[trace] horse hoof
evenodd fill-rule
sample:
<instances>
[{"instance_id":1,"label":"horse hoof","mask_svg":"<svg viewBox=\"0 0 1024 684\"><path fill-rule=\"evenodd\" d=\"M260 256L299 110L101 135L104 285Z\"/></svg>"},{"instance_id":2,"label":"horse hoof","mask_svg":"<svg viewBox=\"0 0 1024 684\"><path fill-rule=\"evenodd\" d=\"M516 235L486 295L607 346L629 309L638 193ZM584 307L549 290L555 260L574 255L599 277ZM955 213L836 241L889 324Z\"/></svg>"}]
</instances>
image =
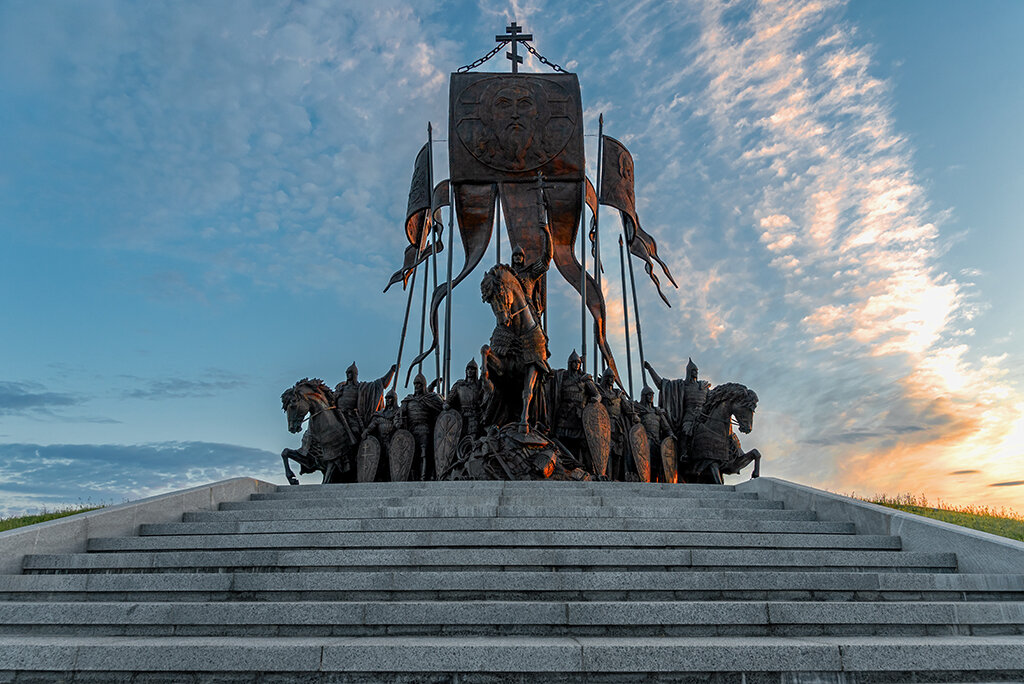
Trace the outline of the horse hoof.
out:
<instances>
[{"instance_id":1,"label":"horse hoof","mask_svg":"<svg viewBox=\"0 0 1024 684\"><path fill-rule=\"evenodd\" d=\"M300 484L297 478L289 478L289 481L288 479L290 485L298 485Z\"/></svg>"}]
</instances>

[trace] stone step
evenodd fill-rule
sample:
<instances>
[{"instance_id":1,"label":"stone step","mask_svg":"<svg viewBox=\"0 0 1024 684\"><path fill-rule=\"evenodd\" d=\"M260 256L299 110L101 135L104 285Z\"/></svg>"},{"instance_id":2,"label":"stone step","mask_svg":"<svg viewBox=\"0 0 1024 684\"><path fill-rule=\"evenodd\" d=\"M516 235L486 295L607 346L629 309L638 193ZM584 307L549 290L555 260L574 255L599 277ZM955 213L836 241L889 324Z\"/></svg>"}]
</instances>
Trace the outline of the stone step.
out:
<instances>
[{"instance_id":1,"label":"stone step","mask_svg":"<svg viewBox=\"0 0 1024 684\"><path fill-rule=\"evenodd\" d=\"M355 520L501 518L546 519L550 522L566 519L566 526L573 520L584 519L588 520L605 519L620 521L633 520L637 521L671 519L705 519L811 521L816 520L816 514L808 510L790 510L779 507L766 509L677 507L641 508L630 506L478 506L437 505L433 506L314 506L298 508L236 509L184 513L183 522L214 522L226 520L292 520L351 519Z\"/></svg>"},{"instance_id":2,"label":"stone step","mask_svg":"<svg viewBox=\"0 0 1024 684\"><path fill-rule=\"evenodd\" d=\"M514 672L520 681L530 672L536 682L573 677L575 682L603 674L647 672L660 676L730 673L776 680L784 673L806 673L803 681L847 681L858 672L888 681L920 681L926 675L946 681L1024 679L1024 636L789 637L470 637L459 635L448 637L131 637L43 636L6 637L0 644L0 673L19 671L28 678L34 673L88 672L93 681L130 681L116 672L158 672L173 681L175 673L189 673L187 682L225 681L220 673L247 673L247 681L269 681L275 672L304 677L302 681L328 681L309 676L330 673L365 673L364 680L402 677L402 681L420 681L433 673L469 673L459 681L493 681L496 674Z\"/></svg>"},{"instance_id":3,"label":"stone step","mask_svg":"<svg viewBox=\"0 0 1024 684\"><path fill-rule=\"evenodd\" d=\"M839 569L867 571L926 572L955 572L956 554L868 550L684 549L634 548L589 549L583 548L412 548L376 549L350 549L307 549L216 551L124 552L72 554L27 555L24 560L23 572L106 572L130 569L158 572L187 572L215 568L224 570L262 568L281 570L334 569L428 569L457 571L500 568L571 569L649 569L672 568L683 570L801 569L806 570Z\"/></svg>"},{"instance_id":4,"label":"stone step","mask_svg":"<svg viewBox=\"0 0 1024 684\"><path fill-rule=\"evenodd\" d=\"M317 534L339 532L412 532L419 531L442 532L469 531L559 531L563 530L651 532L718 532L741 533L851 535L855 533L855 524L846 522L763 520L759 519L687 518L671 519L563 518L559 519L474 517L468 518L323 519L275 520L230 520L216 519L206 522L144 524L139 527L140 536L219 534L250 534L295 533Z\"/></svg>"},{"instance_id":5,"label":"stone step","mask_svg":"<svg viewBox=\"0 0 1024 684\"><path fill-rule=\"evenodd\" d=\"M527 548L542 547L556 549L570 548L691 549L701 548L818 549L845 550L851 549L900 550L900 537L882 535L707 532L617 531L547 531L529 530L507 531L466 531L348 532L326 532L313 535L305 533L223 534L96 538L88 541L87 550L91 552L124 552L141 551L265 549L319 549L476 548L490 549L504 547Z\"/></svg>"},{"instance_id":6,"label":"stone step","mask_svg":"<svg viewBox=\"0 0 1024 684\"><path fill-rule=\"evenodd\" d=\"M204 602L157 603L117 602L0 602L0 634L78 634L118 636L192 635L199 636L343 636L472 634L476 636L518 635L639 636L809 636L851 633L867 636L885 634L1024 634L1024 603L891 602L887 603L726 601L711 603L688 601L632 602L490 601L446 601L351 602L312 601L283 603L251 602L216 603Z\"/></svg>"},{"instance_id":7,"label":"stone step","mask_svg":"<svg viewBox=\"0 0 1024 684\"><path fill-rule=\"evenodd\" d=\"M581 493L606 491L630 494L668 492L678 495L688 492L735 492L735 485L694 484L686 483L656 483L540 480L536 481L450 481L428 482L390 482L331 484L279 485L275 490L279 492L293 492L300 495L319 495L332 492L369 493L376 495L398 491L461 492L491 492L498 491L517 492L526 491L557 495L574 492Z\"/></svg>"},{"instance_id":8,"label":"stone step","mask_svg":"<svg viewBox=\"0 0 1024 684\"><path fill-rule=\"evenodd\" d=\"M402 600L639 600L727 601L731 600L882 601L931 600L942 601L1024 601L1024 574L1003 575L928 573L757 571L716 572L614 571L591 572L479 571L443 572L420 571L294 572L209 572L153 573L142 570L109 574L48 574L0 575L1 600L83 600L183 601L190 600L232 601L363 600L393 601Z\"/></svg>"},{"instance_id":9,"label":"stone step","mask_svg":"<svg viewBox=\"0 0 1024 684\"><path fill-rule=\"evenodd\" d=\"M637 518L653 510L671 510L693 508L766 509L784 509L783 502L748 498L708 498L704 497L652 499L646 500L621 495L609 496L564 497L549 497L523 495L492 497L448 496L425 495L414 497L398 497L382 496L372 500L376 507L413 509L449 506L469 507L532 506L544 506L551 507L555 504L568 510L592 508L622 508L635 510ZM219 510L274 510L294 508L337 508L357 510L366 507L367 502L355 499L318 497L307 499L283 499L224 502L219 505Z\"/></svg>"},{"instance_id":10,"label":"stone step","mask_svg":"<svg viewBox=\"0 0 1024 684\"><path fill-rule=\"evenodd\" d=\"M276 492L251 494L250 500L312 500L316 499L351 500L378 500L382 498L409 498L440 497L474 499L545 498L558 501L584 499L622 498L633 500L660 501L679 499L725 499L730 500L759 499L758 494L751 492L737 492L732 490L675 488L671 489L636 489L624 491L614 487L579 489L568 489L562 488L539 491L535 488L525 489L472 489L465 487L394 487L376 490L372 489L353 490L342 486L328 486L323 488L304 490L293 488L279 488Z\"/></svg>"}]
</instances>

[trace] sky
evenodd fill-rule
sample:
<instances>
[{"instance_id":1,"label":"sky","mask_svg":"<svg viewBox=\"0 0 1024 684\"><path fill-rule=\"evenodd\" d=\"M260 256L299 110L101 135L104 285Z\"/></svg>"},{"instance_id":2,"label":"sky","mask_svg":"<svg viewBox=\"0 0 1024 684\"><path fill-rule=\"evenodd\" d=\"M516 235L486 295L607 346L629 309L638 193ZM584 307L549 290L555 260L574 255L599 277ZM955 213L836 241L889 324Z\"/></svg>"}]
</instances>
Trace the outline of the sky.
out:
<instances>
[{"instance_id":1,"label":"sky","mask_svg":"<svg viewBox=\"0 0 1024 684\"><path fill-rule=\"evenodd\" d=\"M711 383L741 382L760 395L754 430L741 443L764 453L762 474L856 495L912 493L953 504L1024 508L1024 271L1018 263L1024 251L1024 87L1024 2L1005 1L609 2L170 2L2 0L0 9L0 515L86 502L113 503L238 475L285 483L278 453L300 441L287 431L279 395L301 377L318 376L333 386L355 360L364 380L381 376L396 359L405 301L400 288L381 293L404 248L403 224L412 166L430 121L442 141L447 131L449 73L486 53L512 18L525 27L541 54L580 76L588 161L593 176L598 114L635 157L638 213L679 282L666 308L643 277L637 281L646 356L663 377L682 377L688 356ZM488 338L494 317L480 299L475 274L455 292L453 368L458 372ZM578 299L560 282L549 291L552 364L560 367L580 339ZM624 368L618 264L614 239L604 238L611 339ZM444 142L435 146L435 178L447 176ZM499 56L480 69L507 72L510 63ZM601 209L602 226L616 226L610 209ZM548 70L530 56L523 71ZM418 319L407 344L418 346Z\"/></svg>"}]
</instances>

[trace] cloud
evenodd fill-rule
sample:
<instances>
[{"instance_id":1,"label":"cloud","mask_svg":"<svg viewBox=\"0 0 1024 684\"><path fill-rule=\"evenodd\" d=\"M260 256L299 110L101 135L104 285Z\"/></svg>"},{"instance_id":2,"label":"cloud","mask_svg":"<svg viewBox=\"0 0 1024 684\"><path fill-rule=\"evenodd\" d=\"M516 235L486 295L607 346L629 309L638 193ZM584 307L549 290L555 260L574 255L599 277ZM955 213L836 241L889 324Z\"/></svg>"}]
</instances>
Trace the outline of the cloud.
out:
<instances>
[{"instance_id":1,"label":"cloud","mask_svg":"<svg viewBox=\"0 0 1024 684\"><path fill-rule=\"evenodd\" d=\"M84 402L81 397L66 393L47 391L44 386L37 383L27 382L0 381L0 415L26 415L39 413L52 414L52 409L79 405Z\"/></svg>"},{"instance_id":2,"label":"cloud","mask_svg":"<svg viewBox=\"0 0 1024 684\"><path fill-rule=\"evenodd\" d=\"M0 444L0 515L20 514L41 508L91 502L114 504L233 477L248 476L282 482L279 455L264 450L236 445L193 441L129 445L107 444L64 444L44 446L33 444Z\"/></svg>"},{"instance_id":3,"label":"cloud","mask_svg":"<svg viewBox=\"0 0 1024 684\"><path fill-rule=\"evenodd\" d=\"M959 470L953 471L949 474L954 475L977 474L981 474L981 471L972 469L966 469L964 470Z\"/></svg>"},{"instance_id":4,"label":"cloud","mask_svg":"<svg viewBox=\"0 0 1024 684\"><path fill-rule=\"evenodd\" d=\"M1000 487L1019 486L1024 485L1024 480L1017 480L1015 481L1010 481L993 483L988 486L992 487Z\"/></svg>"}]
</instances>

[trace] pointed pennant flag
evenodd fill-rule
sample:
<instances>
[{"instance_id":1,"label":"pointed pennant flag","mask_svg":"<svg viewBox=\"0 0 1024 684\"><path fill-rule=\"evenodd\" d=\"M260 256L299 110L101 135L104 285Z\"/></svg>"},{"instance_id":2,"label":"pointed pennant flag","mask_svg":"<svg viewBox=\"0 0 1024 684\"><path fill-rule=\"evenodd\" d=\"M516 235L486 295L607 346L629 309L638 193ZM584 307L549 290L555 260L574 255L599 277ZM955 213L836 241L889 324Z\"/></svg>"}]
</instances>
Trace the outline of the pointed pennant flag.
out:
<instances>
[{"instance_id":1,"label":"pointed pennant flag","mask_svg":"<svg viewBox=\"0 0 1024 684\"><path fill-rule=\"evenodd\" d=\"M414 269L434 253L441 253L444 249L442 240L438 239L434 241L432 246L428 244L423 250L419 250L418 256L416 245L410 245L406 247L404 254L402 267L393 274L383 292L387 292L390 287L398 282L402 282L404 289Z\"/></svg>"},{"instance_id":2,"label":"pointed pennant flag","mask_svg":"<svg viewBox=\"0 0 1024 684\"><path fill-rule=\"evenodd\" d=\"M443 226L441 212L442 207L450 206L450 185L448 180L443 180L434 187L432 204L434 208L433 219L433 223L437 226Z\"/></svg>"},{"instance_id":3,"label":"pointed pennant flag","mask_svg":"<svg viewBox=\"0 0 1024 684\"><path fill-rule=\"evenodd\" d=\"M408 240L412 245L420 245L425 239L423 232L431 202L431 189L429 185L428 150L428 144L424 144L416 157L409 195L405 229Z\"/></svg>"},{"instance_id":4,"label":"pointed pennant flag","mask_svg":"<svg viewBox=\"0 0 1024 684\"><path fill-rule=\"evenodd\" d=\"M410 245L405 249L402 267L393 274L383 292L401 280L404 289L413 270L428 257L443 250L442 238L443 226L440 220L442 206L448 206L448 181L442 181L432 190L435 209L432 221L428 216L431 206L431 196L428 183L428 145L424 144L417 156L410 189L405 229ZM430 236L431 228L434 233L434 245L430 245Z\"/></svg>"},{"instance_id":5,"label":"pointed pennant flag","mask_svg":"<svg viewBox=\"0 0 1024 684\"><path fill-rule=\"evenodd\" d=\"M655 285L659 295L666 304L671 306L661 289L659 280L654 273L653 262L657 262L666 276L673 285L678 288L677 284L666 265L657 253L656 241L640 227L635 208L634 167L632 156L624 145L616 139L606 136L603 140L603 157L601 173L601 188L599 202L620 211L630 252L645 261L645 270Z\"/></svg>"},{"instance_id":6,"label":"pointed pennant flag","mask_svg":"<svg viewBox=\"0 0 1024 684\"><path fill-rule=\"evenodd\" d=\"M588 237L591 244L591 254L595 261L597 261L597 220L598 204L596 191L589 177L585 177L585 199L587 207L591 210L592 216L588 233ZM599 263L600 272L604 274L603 263Z\"/></svg>"}]
</instances>

